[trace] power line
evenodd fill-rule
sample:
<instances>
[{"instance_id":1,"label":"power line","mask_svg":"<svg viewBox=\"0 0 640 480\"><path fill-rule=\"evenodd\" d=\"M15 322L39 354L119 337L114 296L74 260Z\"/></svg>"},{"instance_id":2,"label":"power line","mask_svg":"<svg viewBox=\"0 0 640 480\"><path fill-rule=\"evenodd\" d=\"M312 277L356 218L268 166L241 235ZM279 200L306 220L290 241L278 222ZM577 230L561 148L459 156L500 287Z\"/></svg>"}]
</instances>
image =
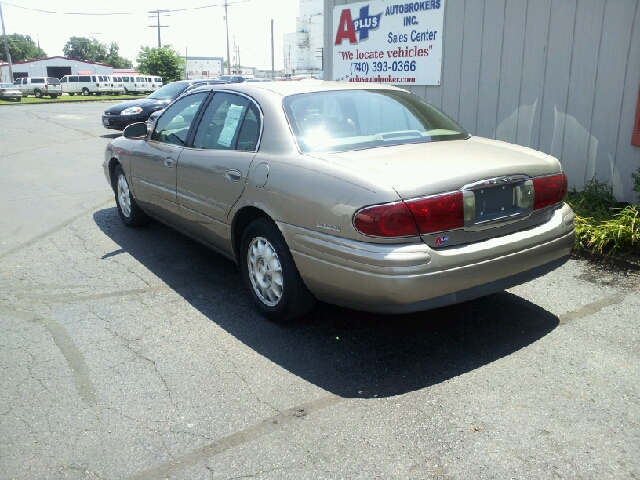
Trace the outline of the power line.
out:
<instances>
[{"instance_id":1,"label":"power line","mask_svg":"<svg viewBox=\"0 0 640 480\"><path fill-rule=\"evenodd\" d=\"M113 12L103 13L81 12L64 12L47 10L21 6L5 2L0 2L0 4L25 10L42 13L62 15L96 16L107 16L130 15L137 15L145 12ZM167 13L176 12L192 11L211 8L220 7L224 7L236 4L245 3L256 0L238 0L233 2L219 3L194 7L162 10Z\"/></svg>"}]
</instances>

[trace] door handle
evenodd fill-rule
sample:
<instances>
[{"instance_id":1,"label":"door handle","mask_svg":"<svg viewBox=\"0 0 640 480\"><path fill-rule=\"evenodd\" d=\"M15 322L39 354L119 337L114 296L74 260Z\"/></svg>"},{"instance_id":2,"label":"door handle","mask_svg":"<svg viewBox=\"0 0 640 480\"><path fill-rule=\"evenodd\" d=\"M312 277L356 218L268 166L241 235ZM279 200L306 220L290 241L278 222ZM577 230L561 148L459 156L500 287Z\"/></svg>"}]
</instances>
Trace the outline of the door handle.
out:
<instances>
[{"instance_id":1,"label":"door handle","mask_svg":"<svg viewBox=\"0 0 640 480\"><path fill-rule=\"evenodd\" d=\"M175 160L169 157L166 157L164 161L165 166L169 168L173 168L175 164Z\"/></svg>"},{"instance_id":2,"label":"door handle","mask_svg":"<svg viewBox=\"0 0 640 480\"><path fill-rule=\"evenodd\" d=\"M229 180L233 182L239 182L242 178L242 174L240 171L233 169L227 171L225 177Z\"/></svg>"}]
</instances>

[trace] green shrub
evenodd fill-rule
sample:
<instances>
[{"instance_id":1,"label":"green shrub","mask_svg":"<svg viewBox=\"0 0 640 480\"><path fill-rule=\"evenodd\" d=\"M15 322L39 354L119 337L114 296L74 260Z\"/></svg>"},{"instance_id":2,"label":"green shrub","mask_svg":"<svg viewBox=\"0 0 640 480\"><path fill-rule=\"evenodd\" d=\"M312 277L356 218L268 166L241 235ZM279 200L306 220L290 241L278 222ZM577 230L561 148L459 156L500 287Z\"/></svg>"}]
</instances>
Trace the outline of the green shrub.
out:
<instances>
[{"instance_id":1,"label":"green shrub","mask_svg":"<svg viewBox=\"0 0 640 480\"><path fill-rule=\"evenodd\" d=\"M615 253L640 253L640 206L628 205L623 207L619 207L611 186L606 182L600 182L595 177L585 184L584 190L578 192L574 187L570 190L566 199L573 209L575 214L576 235L575 250L586 250L601 254L609 255ZM638 185L640 175L633 177Z\"/></svg>"}]
</instances>

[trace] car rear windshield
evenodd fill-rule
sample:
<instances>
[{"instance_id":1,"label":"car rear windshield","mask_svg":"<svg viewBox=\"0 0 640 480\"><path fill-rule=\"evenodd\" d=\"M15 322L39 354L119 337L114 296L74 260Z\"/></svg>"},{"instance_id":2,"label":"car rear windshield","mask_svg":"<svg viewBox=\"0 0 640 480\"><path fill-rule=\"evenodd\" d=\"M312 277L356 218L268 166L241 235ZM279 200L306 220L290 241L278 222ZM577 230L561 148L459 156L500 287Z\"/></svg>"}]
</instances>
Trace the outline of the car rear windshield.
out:
<instances>
[{"instance_id":1,"label":"car rear windshield","mask_svg":"<svg viewBox=\"0 0 640 480\"><path fill-rule=\"evenodd\" d=\"M416 95L404 91L390 90L340 90L299 94L284 98L284 108L301 152L328 151L343 151L391 145L465 139L470 135L444 113Z\"/></svg>"},{"instance_id":2,"label":"car rear windshield","mask_svg":"<svg viewBox=\"0 0 640 480\"><path fill-rule=\"evenodd\" d=\"M166 85L160 88L146 98L148 98L163 100L175 98L183 92L188 85L187 83L174 82Z\"/></svg>"},{"instance_id":3,"label":"car rear windshield","mask_svg":"<svg viewBox=\"0 0 640 480\"><path fill-rule=\"evenodd\" d=\"M59 85L60 83L59 79L54 77L48 77L47 80L48 83L54 85Z\"/></svg>"}]
</instances>

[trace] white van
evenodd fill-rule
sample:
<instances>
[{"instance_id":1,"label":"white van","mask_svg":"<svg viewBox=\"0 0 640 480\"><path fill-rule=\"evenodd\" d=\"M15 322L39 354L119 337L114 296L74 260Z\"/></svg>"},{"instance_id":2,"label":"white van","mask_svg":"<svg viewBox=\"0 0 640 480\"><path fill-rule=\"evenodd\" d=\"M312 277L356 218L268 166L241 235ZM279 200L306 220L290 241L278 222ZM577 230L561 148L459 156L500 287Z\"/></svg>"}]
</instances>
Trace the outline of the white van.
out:
<instances>
[{"instance_id":1,"label":"white van","mask_svg":"<svg viewBox=\"0 0 640 480\"><path fill-rule=\"evenodd\" d=\"M154 91L157 90L163 86L163 79L160 77L152 77L153 82L152 85Z\"/></svg>"},{"instance_id":2,"label":"white van","mask_svg":"<svg viewBox=\"0 0 640 480\"><path fill-rule=\"evenodd\" d=\"M133 94L143 93L147 91L147 83L145 77L137 76L122 76L124 90L126 94L134 93Z\"/></svg>"},{"instance_id":3,"label":"white van","mask_svg":"<svg viewBox=\"0 0 640 480\"><path fill-rule=\"evenodd\" d=\"M66 75L59 81L62 85L62 91L72 96L76 94L81 94L86 96L91 94L100 95L104 93L110 93L111 89L109 79L107 75Z\"/></svg>"},{"instance_id":4,"label":"white van","mask_svg":"<svg viewBox=\"0 0 640 480\"><path fill-rule=\"evenodd\" d=\"M111 89L110 93L117 95L125 94L125 90L123 81L123 77L119 76L106 76L109 80L109 85Z\"/></svg>"}]
</instances>

